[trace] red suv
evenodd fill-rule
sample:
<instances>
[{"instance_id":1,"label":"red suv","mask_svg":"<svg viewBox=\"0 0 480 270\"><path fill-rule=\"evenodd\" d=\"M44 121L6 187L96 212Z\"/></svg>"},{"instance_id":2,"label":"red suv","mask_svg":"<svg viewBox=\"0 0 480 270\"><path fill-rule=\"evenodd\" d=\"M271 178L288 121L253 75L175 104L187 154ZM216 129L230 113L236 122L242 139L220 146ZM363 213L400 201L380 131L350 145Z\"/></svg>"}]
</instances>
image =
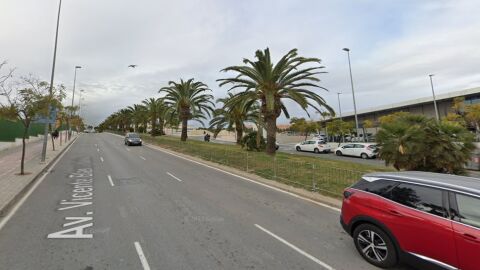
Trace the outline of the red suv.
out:
<instances>
[{"instance_id":1,"label":"red suv","mask_svg":"<svg viewBox=\"0 0 480 270\"><path fill-rule=\"evenodd\" d=\"M344 196L340 221L343 227L353 238L355 246L364 259L376 266L384 268L392 267L401 261L413 265L419 269L451 269L474 270L480 269L480 179L459 176L421 172L395 172L393 173L375 173L366 175L357 183L344 191Z\"/></svg>"}]
</instances>

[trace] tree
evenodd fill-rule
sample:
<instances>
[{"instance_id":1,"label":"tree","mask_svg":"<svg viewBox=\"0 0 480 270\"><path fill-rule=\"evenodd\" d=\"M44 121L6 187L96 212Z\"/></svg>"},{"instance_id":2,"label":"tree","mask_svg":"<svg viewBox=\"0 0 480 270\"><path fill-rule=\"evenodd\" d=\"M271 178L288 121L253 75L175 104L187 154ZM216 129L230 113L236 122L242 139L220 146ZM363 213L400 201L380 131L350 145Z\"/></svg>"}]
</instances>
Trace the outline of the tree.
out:
<instances>
[{"instance_id":1,"label":"tree","mask_svg":"<svg viewBox=\"0 0 480 270\"><path fill-rule=\"evenodd\" d=\"M255 123L257 119L258 111L258 106L253 106L244 101L235 103L230 103L229 100L235 96L229 92L227 97L218 99L217 102L223 104L222 108L216 109L213 114L213 117L210 122L210 129L212 129L214 133L215 138L221 130L225 129L229 130L235 128L236 134L236 143L240 145L242 139L245 127L244 122L251 122Z\"/></svg>"},{"instance_id":2,"label":"tree","mask_svg":"<svg viewBox=\"0 0 480 270\"><path fill-rule=\"evenodd\" d=\"M398 170L417 170L435 172L462 174L465 172L464 165L470 160L471 152L474 148L473 142L473 135L467 130L461 126L446 122L440 122L425 117L421 115L404 115L399 117L393 122L388 122L381 125L381 128L377 134L377 141L379 145L379 155L381 159L385 160L386 165L392 165Z\"/></svg>"},{"instance_id":3,"label":"tree","mask_svg":"<svg viewBox=\"0 0 480 270\"><path fill-rule=\"evenodd\" d=\"M62 98L62 93L54 93L50 97L49 90L49 84L32 77L22 77L19 82L6 83L12 77L13 71L12 71L7 75L0 78L0 96L3 96L4 100L0 102L0 116L13 121L17 121L21 122L24 128L22 139L22 151L20 171L21 176L25 174L24 162L25 160L26 140L28 136L28 130L35 117L42 115L47 115L48 107L50 104L58 106ZM0 69L3 65L5 64L0 64Z\"/></svg>"},{"instance_id":4,"label":"tree","mask_svg":"<svg viewBox=\"0 0 480 270\"><path fill-rule=\"evenodd\" d=\"M399 111L401 112L396 112L383 116L379 117L379 121L380 125L388 123L392 123L396 121L398 119L405 116L410 115L410 113L406 112Z\"/></svg>"},{"instance_id":5,"label":"tree","mask_svg":"<svg viewBox=\"0 0 480 270\"><path fill-rule=\"evenodd\" d=\"M472 104L465 107L465 109L466 115L465 113L465 118L468 122L472 123L475 128L477 135L480 128L480 104Z\"/></svg>"},{"instance_id":6,"label":"tree","mask_svg":"<svg viewBox=\"0 0 480 270\"><path fill-rule=\"evenodd\" d=\"M317 131L319 127L318 123L311 121L309 122L304 119L306 118L297 118L295 117L290 120L291 127L290 125L290 130L302 133L305 137L305 140L307 140L308 135L313 132Z\"/></svg>"},{"instance_id":7,"label":"tree","mask_svg":"<svg viewBox=\"0 0 480 270\"><path fill-rule=\"evenodd\" d=\"M166 114L170 108L165 105L162 99L158 98L149 98L141 102L147 107L147 114L150 120L152 128L151 132L151 136L165 135L164 130L164 126ZM157 129L157 121L160 127Z\"/></svg>"},{"instance_id":8,"label":"tree","mask_svg":"<svg viewBox=\"0 0 480 270\"><path fill-rule=\"evenodd\" d=\"M248 59L244 59L244 65L240 66L231 66L221 70L224 72L236 72L237 76L218 80L221 86L228 84L233 84L229 91L238 88L244 89L244 91L237 94L230 100L230 104L242 101L259 101L260 105L260 109L267 132L267 141L266 152L273 155L276 149L275 145L277 128L276 123L277 119L283 112L288 119L290 116L283 102L286 98L292 100L308 113L307 108L311 107L317 111L320 111L320 107L324 107L333 114L333 109L328 106L323 98L307 88L318 88L327 90L317 84L320 80L315 76L326 72L321 71L324 67L320 65L321 60L317 58L307 58L298 56L297 49L293 49L285 55L275 64L272 63L269 49L262 50L257 50L255 56L258 61L252 61ZM303 68L304 64L313 64L314 66Z\"/></svg>"},{"instance_id":9,"label":"tree","mask_svg":"<svg viewBox=\"0 0 480 270\"><path fill-rule=\"evenodd\" d=\"M147 110L145 106L139 104L135 104L132 106L128 106L127 109L130 113L131 117L133 121L134 127L134 131L137 132L138 132L139 125L144 123L146 118L147 118Z\"/></svg>"},{"instance_id":10,"label":"tree","mask_svg":"<svg viewBox=\"0 0 480 270\"><path fill-rule=\"evenodd\" d=\"M213 96L204 92L210 91L207 85L201 82L195 82L193 78L185 81L181 78L179 82L170 81L168 86L160 89L158 93L164 93L166 94L163 99L167 105L171 107L174 112L178 117L182 124L181 141L186 141L187 137L187 130L188 120L195 120L200 121L200 119L205 119L204 113L210 117L213 110L214 105L212 101Z\"/></svg>"},{"instance_id":11,"label":"tree","mask_svg":"<svg viewBox=\"0 0 480 270\"><path fill-rule=\"evenodd\" d=\"M343 140L344 142L345 134L349 134L354 131L354 123L352 122L346 122L342 120L338 119L334 119L333 121L327 123L326 125L331 134L333 134L337 136L340 136L339 145Z\"/></svg>"}]
</instances>

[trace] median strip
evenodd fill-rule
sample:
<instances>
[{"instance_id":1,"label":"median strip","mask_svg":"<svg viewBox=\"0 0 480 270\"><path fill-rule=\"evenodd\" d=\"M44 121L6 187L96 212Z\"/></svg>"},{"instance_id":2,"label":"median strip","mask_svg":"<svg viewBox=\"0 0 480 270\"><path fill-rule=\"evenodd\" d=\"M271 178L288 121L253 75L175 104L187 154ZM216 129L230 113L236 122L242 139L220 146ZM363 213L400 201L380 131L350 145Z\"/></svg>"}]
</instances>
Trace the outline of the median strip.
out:
<instances>
[{"instance_id":1,"label":"median strip","mask_svg":"<svg viewBox=\"0 0 480 270\"><path fill-rule=\"evenodd\" d=\"M335 270L334 268L315 257L306 252L277 235L257 224L255 224L256 227L286 245L299 253L304 256L318 264L324 268L328 270Z\"/></svg>"}]
</instances>

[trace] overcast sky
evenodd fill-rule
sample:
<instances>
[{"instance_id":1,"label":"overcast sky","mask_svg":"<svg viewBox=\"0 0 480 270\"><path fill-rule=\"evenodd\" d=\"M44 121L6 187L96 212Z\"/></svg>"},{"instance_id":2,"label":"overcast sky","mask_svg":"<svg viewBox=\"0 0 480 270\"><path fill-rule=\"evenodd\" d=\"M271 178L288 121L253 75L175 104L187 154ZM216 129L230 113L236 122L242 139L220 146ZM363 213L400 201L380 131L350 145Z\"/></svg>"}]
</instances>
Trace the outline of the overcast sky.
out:
<instances>
[{"instance_id":1,"label":"overcast sky","mask_svg":"<svg viewBox=\"0 0 480 270\"><path fill-rule=\"evenodd\" d=\"M293 48L298 48L301 56L321 58L328 74L319 75L322 85L331 92L319 91L332 107L338 108L336 91L341 93L342 112L352 111L353 107L346 54L341 48L350 47L358 110L431 95L428 74L435 73L434 82L438 94L480 86L480 0L360 0L354 1L330 0L148 0L64 0L61 17L55 83L64 83L71 97L75 64L83 66L77 76L77 89L85 89L83 115L88 123L97 124L110 114L124 107L150 97L159 97L158 90L169 81L193 77L208 84L216 98L224 96L227 89L220 88L215 80L227 75L218 71L227 66L240 64L243 58L253 58L255 50L269 47L275 60ZM57 6L58 0L0 0L0 60L7 60L10 67L17 67L16 76L32 73L45 81L49 79L52 62ZM296 105L288 105L292 115L299 117L307 116ZM128 64L138 64L136 69L127 68ZM282 116L279 123L289 122Z\"/></svg>"}]
</instances>

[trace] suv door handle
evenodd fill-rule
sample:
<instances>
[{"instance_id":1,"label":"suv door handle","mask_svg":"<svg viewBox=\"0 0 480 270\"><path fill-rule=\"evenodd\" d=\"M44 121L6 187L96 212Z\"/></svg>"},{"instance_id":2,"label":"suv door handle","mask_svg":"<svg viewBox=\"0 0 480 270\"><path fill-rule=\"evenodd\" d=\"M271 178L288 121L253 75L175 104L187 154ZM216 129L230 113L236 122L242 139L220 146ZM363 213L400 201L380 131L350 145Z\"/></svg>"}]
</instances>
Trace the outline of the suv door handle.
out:
<instances>
[{"instance_id":1,"label":"suv door handle","mask_svg":"<svg viewBox=\"0 0 480 270\"><path fill-rule=\"evenodd\" d=\"M476 237L470 234L466 233L464 233L463 236L465 239L475 242L480 243L480 240Z\"/></svg>"}]
</instances>

